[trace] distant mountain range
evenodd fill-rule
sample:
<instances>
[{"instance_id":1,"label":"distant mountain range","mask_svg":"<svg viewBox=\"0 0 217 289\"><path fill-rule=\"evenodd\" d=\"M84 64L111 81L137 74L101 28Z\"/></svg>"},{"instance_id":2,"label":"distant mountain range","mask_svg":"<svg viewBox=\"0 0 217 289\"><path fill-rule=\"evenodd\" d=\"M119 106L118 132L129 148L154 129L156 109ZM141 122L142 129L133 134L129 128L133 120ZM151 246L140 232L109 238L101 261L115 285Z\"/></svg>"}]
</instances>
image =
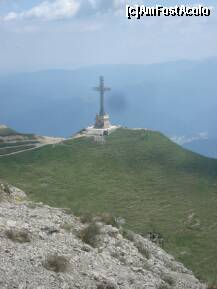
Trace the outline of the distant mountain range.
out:
<instances>
[{"instance_id":1,"label":"distant mountain range","mask_svg":"<svg viewBox=\"0 0 217 289\"><path fill-rule=\"evenodd\" d=\"M189 143L184 144L183 146L188 149L203 155L213 158L217 158L217 138L215 139L205 139L195 140Z\"/></svg>"},{"instance_id":2,"label":"distant mountain range","mask_svg":"<svg viewBox=\"0 0 217 289\"><path fill-rule=\"evenodd\" d=\"M176 142L177 143L187 149L205 156L213 158L217 158L217 138L215 138L208 136L206 132L202 132L197 134L182 136L174 136L170 137L172 141Z\"/></svg>"},{"instance_id":3,"label":"distant mountain range","mask_svg":"<svg viewBox=\"0 0 217 289\"><path fill-rule=\"evenodd\" d=\"M217 59L210 59L202 61L183 61L149 65L102 65L86 67L70 71L60 70L43 71L16 75L0 76L0 123L4 123L22 132L33 132L40 135L69 136L84 127L94 122L95 115L98 110L98 95L92 88L97 85L99 75L104 75L106 84L112 87L112 91L106 97L106 107L111 116L114 123L130 127L146 127L161 131L169 135L185 135L205 131L212 138L216 138L217 108L217 84L216 80L217 70Z\"/></svg>"}]
</instances>

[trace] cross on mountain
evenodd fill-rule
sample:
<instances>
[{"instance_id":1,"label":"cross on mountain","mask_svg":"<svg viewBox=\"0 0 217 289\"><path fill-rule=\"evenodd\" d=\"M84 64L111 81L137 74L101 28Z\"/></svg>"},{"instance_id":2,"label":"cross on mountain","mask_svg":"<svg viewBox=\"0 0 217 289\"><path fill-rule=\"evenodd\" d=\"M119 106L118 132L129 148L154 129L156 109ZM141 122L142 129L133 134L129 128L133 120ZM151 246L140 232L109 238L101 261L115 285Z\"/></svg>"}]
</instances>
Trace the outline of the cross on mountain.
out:
<instances>
[{"instance_id":1,"label":"cross on mountain","mask_svg":"<svg viewBox=\"0 0 217 289\"><path fill-rule=\"evenodd\" d=\"M106 129L110 128L111 125L109 119L109 115L105 113L104 99L105 93L106 92L111 90L111 88L107 87L105 87L104 82L104 77L102 76L100 76L100 81L99 85L100 86L93 88L100 93L100 109L99 114L96 115L96 121L94 127L94 128L99 129Z\"/></svg>"},{"instance_id":2,"label":"cross on mountain","mask_svg":"<svg viewBox=\"0 0 217 289\"><path fill-rule=\"evenodd\" d=\"M100 92L100 110L99 114L100 116L104 116L105 115L104 102L104 96L106 91L110 91L112 89L108 87L105 87L104 82L104 77L102 76L100 76L100 81L99 86L94 88L96 91Z\"/></svg>"}]
</instances>

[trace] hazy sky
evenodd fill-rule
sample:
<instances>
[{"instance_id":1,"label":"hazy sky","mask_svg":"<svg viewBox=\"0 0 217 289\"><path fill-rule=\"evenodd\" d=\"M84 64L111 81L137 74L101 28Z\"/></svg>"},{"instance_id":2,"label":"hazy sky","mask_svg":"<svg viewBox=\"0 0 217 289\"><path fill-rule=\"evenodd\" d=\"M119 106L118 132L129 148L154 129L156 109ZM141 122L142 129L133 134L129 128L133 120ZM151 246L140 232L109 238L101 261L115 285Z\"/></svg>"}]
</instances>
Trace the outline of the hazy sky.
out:
<instances>
[{"instance_id":1,"label":"hazy sky","mask_svg":"<svg viewBox=\"0 0 217 289\"><path fill-rule=\"evenodd\" d=\"M49 0L45 1L27 0L0 0L0 74L5 73L58 68L64 68L68 69L83 65L100 64L150 63L184 59L199 59L217 56L217 25L216 0L210 0L200 4L214 6L214 14L210 17L153 17L138 21L125 19L125 3L138 3L138 1L130 0ZM170 0L158 1L145 1L145 4L162 4L166 5L187 4L191 5L198 1Z\"/></svg>"}]
</instances>

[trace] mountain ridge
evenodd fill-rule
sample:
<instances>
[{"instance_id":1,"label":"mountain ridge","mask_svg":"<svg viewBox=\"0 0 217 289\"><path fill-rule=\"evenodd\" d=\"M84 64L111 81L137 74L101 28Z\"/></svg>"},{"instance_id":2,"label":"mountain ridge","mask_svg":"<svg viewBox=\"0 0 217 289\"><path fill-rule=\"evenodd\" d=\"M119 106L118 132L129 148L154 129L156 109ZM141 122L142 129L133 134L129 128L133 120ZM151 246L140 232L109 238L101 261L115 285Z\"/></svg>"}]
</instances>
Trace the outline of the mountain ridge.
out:
<instances>
[{"instance_id":1,"label":"mountain ridge","mask_svg":"<svg viewBox=\"0 0 217 289\"><path fill-rule=\"evenodd\" d=\"M217 198L216 194L217 160L207 158L183 149L158 132L146 130L133 130L121 128L105 138L105 144L96 143L93 138L83 138L68 140L62 143L37 149L14 156L2 158L0 165L0 174L2 178L29 193L29 197L36 201L41 201L56 207L69 207L74 211L78 213L92 212L97 213L105 212L126 219L128 228L143 235L152 232L161 233L164 237L164 248L194 271L196 275L212 282L216 275L216 249L214 245L217 241L215 232L216 208L215 204Z\"/></svg>"}]
</instances>

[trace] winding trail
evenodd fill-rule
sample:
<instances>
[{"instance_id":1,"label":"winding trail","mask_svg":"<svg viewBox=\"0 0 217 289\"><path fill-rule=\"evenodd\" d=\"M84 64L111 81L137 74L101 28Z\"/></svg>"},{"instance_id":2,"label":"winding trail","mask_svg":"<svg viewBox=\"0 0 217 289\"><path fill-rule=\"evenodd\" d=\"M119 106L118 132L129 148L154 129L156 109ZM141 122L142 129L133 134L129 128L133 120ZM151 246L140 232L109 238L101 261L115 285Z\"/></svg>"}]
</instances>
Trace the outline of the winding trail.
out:
<instances>
[{"instance_id":1,"label":"winding trail","mask_svg":"<svg viewBox=\"0 0 217 289\"><path fill-rule=\"evenodd\" d=\"M48 144L38 144L40 145L36 145L35 147L27 149L14 152L8 153L9 154L0 155L0 158L8 156L10 156L25 152L37 149L47 145L50 145Z\"/></svg>"},{"instance_id":2,"label":"winding trail","mask_svg":"<svg viewBox=\"0 0 217 289\"><path fill-rule=\"evenodd\" d=\"M36 145L37 144L23 144L21 145L10 146L4 147L0 147L0 150L9 149L17 148L22 147L24 147Z\"/></svg>"},{"instance_id":3,"label":"winding trail","mask_svg":"<svg viewBox=\"0 0 217 289\"><path fill-rule=\"evenodd\" d=\"M66 140L65 138L61 138L42 136L37 136L33 139L24 140L20 140L16 141L14 138L14 140L10 140L6 139L5 144L7 146L3 147L0 147L0 158L16 155L22 153L29 151L35 150L47 145L55 145L61 143ZM1 154L1 151L6 150L4 149L8 150L19 149L20 147L20 150L8 152L4 153L6 154ZM14 145L9 145L12 144ZM25 146L25 150L24 148Z\"/></svg>"}]
</instances>

